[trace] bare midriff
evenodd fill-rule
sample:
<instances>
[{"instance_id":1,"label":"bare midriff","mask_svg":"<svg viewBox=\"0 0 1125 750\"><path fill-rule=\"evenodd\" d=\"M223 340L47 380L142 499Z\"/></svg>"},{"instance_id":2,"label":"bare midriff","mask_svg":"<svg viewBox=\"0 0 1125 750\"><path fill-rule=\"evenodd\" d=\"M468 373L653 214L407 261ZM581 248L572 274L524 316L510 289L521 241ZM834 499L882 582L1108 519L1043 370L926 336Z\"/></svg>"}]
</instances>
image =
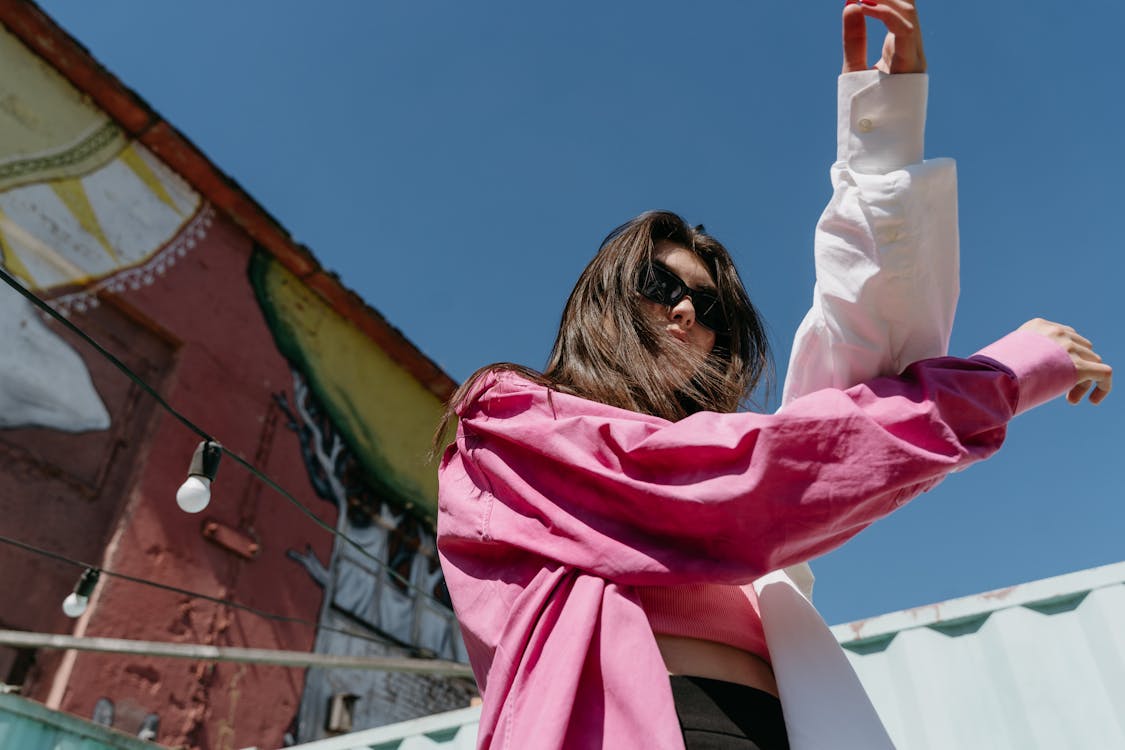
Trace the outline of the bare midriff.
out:
<instances>
[{"instance_id":1,"label":"bare midriff","mask_svg":"<svg viewBox=\"0 0 1125 750\"><path fill-rule=\"evenodd\" d=\"M669 674L700 677L725 681L748 686L778 696L778 690L773 671L769 664L759 656L735 647L717 642L688 637L656 634L655 638Z\"/></svg>"}]
</instances>

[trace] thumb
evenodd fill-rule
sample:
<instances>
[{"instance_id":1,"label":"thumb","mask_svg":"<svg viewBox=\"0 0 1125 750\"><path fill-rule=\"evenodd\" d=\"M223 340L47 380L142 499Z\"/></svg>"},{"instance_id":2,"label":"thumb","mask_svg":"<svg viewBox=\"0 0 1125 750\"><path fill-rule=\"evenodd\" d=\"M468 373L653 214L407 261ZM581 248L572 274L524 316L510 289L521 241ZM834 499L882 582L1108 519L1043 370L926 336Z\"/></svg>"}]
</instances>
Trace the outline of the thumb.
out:
<instances>
[{"instance_id":1,"label":"thumb","mask_svg":"<svg viewBox=\"0 0 1125 750\"><path fill-rule=\"evenodd\" d=\"M843 11L843 48L844 56L843 69L844 73L867 70L867 44L866 21L862 7L859 3L848 2Z\"/></svg>"}]
</instances>

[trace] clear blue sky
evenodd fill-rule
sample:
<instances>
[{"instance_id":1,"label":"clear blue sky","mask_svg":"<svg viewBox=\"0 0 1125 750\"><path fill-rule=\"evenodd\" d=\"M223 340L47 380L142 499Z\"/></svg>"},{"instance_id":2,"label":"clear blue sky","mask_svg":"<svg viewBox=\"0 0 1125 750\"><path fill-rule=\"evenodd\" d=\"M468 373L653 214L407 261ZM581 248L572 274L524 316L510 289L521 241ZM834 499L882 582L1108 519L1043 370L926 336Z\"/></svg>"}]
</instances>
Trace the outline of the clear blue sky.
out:
<instances>
[{"instance_id":1,"label":"clear blue sky","mask_svg":"<svg viewBox=\"0 0 1125 750\"><path fill-rule=\"evenodd\" d=\"M780 369L811 292L811 229L829 193L827 168L834 155L835 78L839 68L839 2L673 2L666 0L549 3L392 0L309 3L273 0L173 3L48 1L43 8L240 183L319 258L457 380L496 359L543 365L567 292L609 228L648 208L669 208L705 225L729 246L770 326ZM1125 363L1121 303L1125 250L1121 226L1125 63L1119 51L1125 4L1082 5L1005 0L977 3L922 1L920 9L932 77L926 155L957 157L961 185L962 293L952 352L966 355L1036 315L1071 323L1087 334L1110 363ZM1016 420L1005 449L993 460L958 475L815 564L818 606L830 623L848 621L1125 559L1125 493L1121 485L1124 385L1100 407L1051 404Z\"/></svg>"}]
</instances>

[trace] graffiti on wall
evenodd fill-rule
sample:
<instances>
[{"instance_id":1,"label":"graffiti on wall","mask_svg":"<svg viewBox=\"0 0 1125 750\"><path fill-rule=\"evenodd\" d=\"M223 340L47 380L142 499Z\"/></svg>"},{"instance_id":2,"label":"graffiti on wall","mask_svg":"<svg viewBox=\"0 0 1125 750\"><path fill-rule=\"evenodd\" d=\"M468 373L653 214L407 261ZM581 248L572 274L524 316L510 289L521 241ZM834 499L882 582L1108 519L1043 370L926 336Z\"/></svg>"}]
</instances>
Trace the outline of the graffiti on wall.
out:
<instances>
[{"instance_id":1,"label":"graffiti on wall","mask_svg":"<svg viewBox=\"0 0 1125 750\"><path fill-rule=\"evenodd\" d=\"M465 658L436 553L433 534L420 520L392 501L386 499L365 477L361 466L316 399L301 374L293 370L293 398L277 393L276 400L288 418L288 427L297 434L309 479L318 497L332 504L338 511L338 530L361 546L363 551L338 539L330 561L320 561L310 549L287 552L330 596L332 606L375 631L420 650L450 659Z\"/></svg>"},{"instance_id":2,"label":"graffiti on wall","mask_svg":"<svg viewBox=\"0 0 1125 750\"><path fill-rule=\"evenodd\" d=\"M13 36L0 29L0 65L5 72L0 82L0 261L8 274L45 298L60 312L79 314L98 304L98 294L125 293L151 283L201 241L212 221L213 211L193 189L140 144L129 140L118 126ZM72 432L107 428L111 420L80 356L44 322L28 301L4 285L0 290L0 329L6 344L0 351L0 428L43 427Z\"/></svg>"},{"instance_id":3,"label":"graffiti on wall","mask_svg":"<svg viewBox=\"0 0 1125 750\"><path fill-rule=\"evenodd\" d=\"M248 274L278 348L291 365L293 393L274 396L296 434L313 491L337 510L339 531L358 541L364 552L338 540L329 561L318 560L307 550L290 554L328 591L332 606L397 642L455 659L463 653L437 559L431 515L436 497L435 472L428 459L429 434L441 414L441 402L392 360L384 351L280 265L274 257L259 249L253 254Z\"/></svg>"},{"instance_id":4,"label":"graffiti on wall","mask_svg":"<svg viewBox=\"0 0 1125 750\"><path fill-rule=\"evenodd\" d=\"M325 592L314 649L318 652L366 657L424 654L465 662L467 656L438 562L432 529L400 505L389 499L367 479L361 465L298 370L292 370L293 394L275 393L276 402L287 417L287 427L296 433L311 485L320 499L332 504L337 512L337 529L362 549L336 538L329 560L321 560L311 548L286 551ZM476 692L472 681L368 671L311 669L307 674L303 694L292 728L294 740L309 741L329 736L324 723L326 707L341 696L348 697L352 727L378 726L438 711L463 707ZM384 646L347 634L365 631L388 640Z\"/></svg>"},{"instance_id":5,"label":"graffiti on wall","mask_svg":"<svg viewBox=\"0 0 1125 750\"><path fill-rule=\"evenodd\" d=\"M467 655L437 559L433 521L436 504L436 473L428 459L429 437L443 405L378 346L263 250L253 255L248 275L278 347L291 366L292 391L274 395L294 434L314 493L337 511L337 529L360 546L362 551L337 538L329 559L321 559L309 548L286 552L325 592L314 649L319 652L361 656L385 656L423 653L466 663ZM325 706L342 695L350 698L356 726L375 726L466 705L476 689L471 680L362 671L309 669L293 733L303 742L324 736ZM382 638L383 644L352 637L339 631L364 631Z\"/></svg>"}]
</instances>

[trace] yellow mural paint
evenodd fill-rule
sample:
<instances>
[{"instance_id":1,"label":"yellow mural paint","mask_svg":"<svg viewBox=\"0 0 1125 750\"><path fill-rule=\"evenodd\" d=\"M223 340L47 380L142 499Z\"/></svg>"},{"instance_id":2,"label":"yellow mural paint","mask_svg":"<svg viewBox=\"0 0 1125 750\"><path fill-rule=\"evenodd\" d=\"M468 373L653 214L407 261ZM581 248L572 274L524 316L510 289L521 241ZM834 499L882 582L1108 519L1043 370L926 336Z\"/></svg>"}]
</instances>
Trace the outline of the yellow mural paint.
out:
<instances>
[{"instance_id":1,"label":"yellow mural paint","mask_svg":"<svg viewBox=\"0 0 1125 750\"><path fill-rule=\"evenodd\" d=\"M84 174L108 162L126 145L125 135L107 116L94 106L71 84L12 35L0 27L0 134L0 191L21 185Z\"/></svg>"},{"instance_id":2,"label":"yellow mural paint","mask_svg":"<svg viewBox=\"0 0 1125 750\"><path fill-rule=\"evenodd\" d=\"M12 250L11 245L2 232L0 232L0 253L3 259L4 267L10 274L23 280L29 288L35 288L35 281L18 254ZM2 211L0 211L0 227L4 226L7 220Z\"/></svg>"},{"instance_id":3,"label":"yellow mural paint","mask_svg":"<svg viewBox=\"0 0 1125 750\"><path fill-rule=\"evenodd\" d=\"M398 503L415 505L425 516L436 517L437 480L435 468L428 458L432 433L443 411L442 402L360 330L332 309L327 303L265 252L256 251L250 270L251 279L282 354L298 367L371 478L395 495Z\"/></svg>"},{"instance_id":4,"label":"yellow mural paint","mask_svg":"<svg viewBox=\"0 0 1125 750\"><path fill-rule=\"evenodd\" d=\"M130 143L121 128L76 88L5 29L0 27L0 184L0 233L5 265L40 289L104 282L142 264L171 243L196 214L203 199L190 186L137 143ZM42 188L50 188L61 204L43 198Z\"/></svg>"},{"instance_id":5,"label":"yellow mural paint","mask_svg":"<svg viewBox=\"0 0 1125 750\"><path fill-rule=\"evenodd\" d=\"M49 185L52 190L60 199L86 232L94 237L111 258L115 265L122 265L118 255L108 240L94 211L82 182L78 179L53 180Z\"/></svg>"},{"instance_id":6,"label":"yellow mural paint","mask_svg":"<svg viewBox=\"0 0 1125 750\"><path fill-rule=\"evenodd\" d=\"M185 215L177 206L152 168L145 159L138 151L134 143L130 143L119 155L120 161L134 173L154 195L158 197L160 201L182 216Z\"/></svg>"}]
</instances>

